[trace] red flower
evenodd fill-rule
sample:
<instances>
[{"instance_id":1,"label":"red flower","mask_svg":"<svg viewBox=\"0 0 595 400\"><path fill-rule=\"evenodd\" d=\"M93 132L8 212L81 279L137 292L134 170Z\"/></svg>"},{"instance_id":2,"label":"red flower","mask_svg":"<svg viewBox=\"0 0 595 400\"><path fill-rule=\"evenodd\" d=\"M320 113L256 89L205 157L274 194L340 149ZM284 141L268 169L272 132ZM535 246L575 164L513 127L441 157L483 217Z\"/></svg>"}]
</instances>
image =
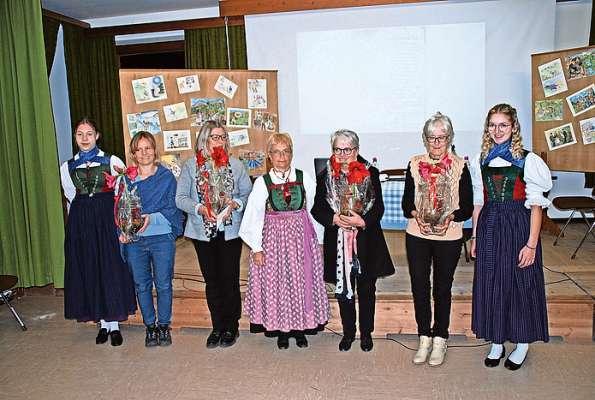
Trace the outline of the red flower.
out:
<instances>
[{"instance_id":1,"label":"red flower","mask_svg":"<svg viewBox=\"0 0 595 400\"><path fill-rule=\"evenodd\" d=\"M113 189L115 188L116 181L118 177L117 175L115 176L110 175L107 171L104 171L103 173L105 178L106 184L108 188ZM114 169L118 168L119 167L114 167Z\"/></svg>"},{"instance_id":2,"label":"red flower","mask_svg":"<svg viewBox=\"0 0 595 400\"><path fill-rule=\"evenodd\" d=\"M214 162L216 168L224 167L228 164L229 158L223 146L218 146L213 149L211 153L211 156Z\"/></svg>"},{"instance_id":3,"label":"red flower","mask_svg":"<svg viewBox=\"0 0 595 400\"><path fill-rule=\"evenodd\" d=\"M445 169L449 169L453 161L452 161L447 152L441 161L441 163L444 167Z\"/></svg>"},{"instance_id":4,"label":"red flower","mask_svg":"<svg viewBox=\"0 0 595 400\"><path fill-rule=\"evenodd\" d=\"M197 153L197 167L201 168L200 167L205 164L206 160L206 159L203 154L202 150L199 150Z\"/></svg>"},{"instance_id":5,"label":"red flower","mask_svg":"<svg viewBox=\"0 0 595 400\"><path fill-rule=\"evenodd\" d=\"M125 175L127 175L130 180L134 181L138 175L138 168L133 166L129 167L127 167L125 171Z\"/></svg>"},{"instance_id":6,"label":"red flower","mask_svg":"<svg viewBox=\"0 0 595 400\"><path fill-rule=\"evenodd\" d=\"M332 155L330 158L330 162L332 170L333 177L335 178L339 178L341 169L341 163L337 162L336 159L335 155Z\"/></svg>"},{"instance_id":7,"label":"red flower","mask_svg":"<svg viewBox=\"0 0 595 400\"><path fill-rule=\"evenodd\" d=\"M349 163L349 172L347 178L349 184L361 184L365 178L369 176L370 174L366 167L363 163L356 161L352 161L354 162Z\"/></svg>"}]
</instances>

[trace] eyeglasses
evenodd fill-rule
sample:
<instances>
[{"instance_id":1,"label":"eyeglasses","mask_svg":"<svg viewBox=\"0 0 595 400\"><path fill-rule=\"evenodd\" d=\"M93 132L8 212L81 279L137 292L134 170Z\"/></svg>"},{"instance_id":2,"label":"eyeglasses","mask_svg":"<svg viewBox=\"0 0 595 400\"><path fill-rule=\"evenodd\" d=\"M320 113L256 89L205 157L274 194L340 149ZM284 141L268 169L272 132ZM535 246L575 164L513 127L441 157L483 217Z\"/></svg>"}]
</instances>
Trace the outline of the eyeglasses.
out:
<instances>
[{"instance_id":1,"label":"eyeglasses","mask_svg":"<svg viewBox=\"0 0 595 400\"><path fill-rule=\"evenodd\" d=\"M494 132L497 128L498 131L504 131L510 127L511 127L511 124L502 123L498 124L489 123L488 126L488 131Z\"/></svg>"},{"instance_id":2,"label":"eyeglasses","mask_svg":"<svg viewBox=\"0 0 595 400\"><path fill-rule=\"evenodd\" d=\"M279 157L283 155L284 156L289 156L293 153L292 152L291 150L273 150L269 152L272 156Z\"/></svg>"},{"instance_id":3,"label":"eyeglasses","mask_svg":"<svg viewBox=\"0 0 595 400\"><path fill-rule=\"evenodd\" d=\"M428 142L437 144L444 143L449 139L450 135L445 135L443 136L426 136L426 138L428 141Z\"/></svg>"},{"instance_id":4,"label":"eyeglasses","mask_svg":"<svg viewBox=\"0 0 595 400\"><path fill-rule=\"evenodd\" d=\"M229 137L225 134L221 135L210 135L209 138L210 138L214 141L223 141L227 140L227 137Z\"/></svg>"},{"instance_id":5,"label":"eyeglasses","mask_svg":"<svg viewBox=\"0 0 595 400\"><path fill-rule=\"evenodd\" d=\"M341 148L335 147L332 149L334 154L339 155L349 155L357 148Z\"/></svg>"}]
</instances>

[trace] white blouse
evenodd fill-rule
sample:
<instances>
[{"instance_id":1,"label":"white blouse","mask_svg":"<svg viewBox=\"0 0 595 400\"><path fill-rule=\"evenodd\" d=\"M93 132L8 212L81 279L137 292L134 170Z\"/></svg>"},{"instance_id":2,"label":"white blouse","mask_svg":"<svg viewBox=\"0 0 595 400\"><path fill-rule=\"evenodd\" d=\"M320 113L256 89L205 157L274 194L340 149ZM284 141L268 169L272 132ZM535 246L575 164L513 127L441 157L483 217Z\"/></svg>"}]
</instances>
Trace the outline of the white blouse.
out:
<instances>
[{"instance_id":1,"label":"white blouse","mask_svg":"<svg viewBox=\"0 0 595 400\"><path fill-rule=\"evenodd\" d=\"M68 167L68 162L64 162L60 167L60 171L61 181L65 197L66 197L70 204L74 198L76 194L76 188L72 180ZM125 164L123 163L121 159L116 156L112 155L110 159L110 166L111 174L115 176L116 172L113 166L117 166L121 168L125 168ZM97 162L93 162L89 163L89 167L95 167L101 165ZM77 168L81 169L83 168L87 168L87 164L80 164ZM100 149L98 156L103 156L106 154ZM77 153L74 157L75 160L79 158Z\"/></svg>"},{"instance_id":2,"label":"white blouse","mask_svg":"<svg viewBox=\"0 0 595 400\"><path fill-rule=\"evenodd\" d=\"M239 234L245 243L251 248L253 252L258 252L262 251L263 230L266 208L266 203L269 194L263 176L257 178L250 193L241 224ZM319 244L323 242L323 227L315 221L309 211L313 205L316 191L316 182L305 172L303 172L303 183L306 195L306 208L315 230ZM281 184L285 181L276 176L271 170L269 173L273 184ZM291 167L289 179L290 183L296 180L296 175L295 168Z\"/></svg>"},{"instance_id":3,"label":"white blouse","mask_svg":"<svg viewBox=\"0 0 595 400\"><path fill-rule=\"evenodd\" d=\"M551 202L543 196L543 193L549 191L552 187L551 173L548 167L542 159L534 153L529 152L526 157L524 167L524 180L526 184L525 193L526 191L526 200L524 204L527 209L533 205L537 205L543 208L548 207ZM471 160L470 171L473 185L474 205L484 205L484 191L483 182L480 165L480 153ZM506 167L511 165L511 163L499 157L492 160L488 165L492 167Z\"/></svg>"}]
</instances>

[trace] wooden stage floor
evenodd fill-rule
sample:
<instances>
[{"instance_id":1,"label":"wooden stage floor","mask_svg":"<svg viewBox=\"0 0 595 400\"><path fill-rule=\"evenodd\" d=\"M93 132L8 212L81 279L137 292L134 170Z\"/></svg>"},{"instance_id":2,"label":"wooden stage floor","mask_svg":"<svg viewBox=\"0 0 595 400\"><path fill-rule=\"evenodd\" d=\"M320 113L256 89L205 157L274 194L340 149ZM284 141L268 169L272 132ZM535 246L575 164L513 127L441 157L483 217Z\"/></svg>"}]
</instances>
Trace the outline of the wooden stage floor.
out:
<instances>
[{"instance_id":1,"label":"wooden stage floor","mask_svg":"<svg viewBox=\"0 0 595 400\"><path fill-rule=\"evenodd\" d=\"M586 229L585 223L573 223L568 227L564 238L560 239L557 246L551 246L555 237L546 232L542 232L546 287L551 336L560 336L569 341L589 341L593 339L593 316L595 293L595 241L592 237L586 240L575 259L571 260L570 256ZM406 257L403 231L385 231L385 235L397 273L390 277L378 280L377 289L376 335L383 335L391 333L414 334L416 329ZM204 284L193 245L188 239L178 239L174 279L174 313L172 323L174 327L191 327L210 328L210 320L204 292ZM462 251L453 286L453 302L451 320L451 333L473 336L470 330L471 300L473 272L473 261L467 262ZM246 290L248 248L244 245L241 264L241 290ZM331 295L332 318L328 327L334 330L341 330L337 304ZM241 328L248 328L248 319L244 316L241 322ZM131 323L141 323L140 312ZM333 288L328 284L327 288L331 294Z\"/></svg>"}]
</instances>

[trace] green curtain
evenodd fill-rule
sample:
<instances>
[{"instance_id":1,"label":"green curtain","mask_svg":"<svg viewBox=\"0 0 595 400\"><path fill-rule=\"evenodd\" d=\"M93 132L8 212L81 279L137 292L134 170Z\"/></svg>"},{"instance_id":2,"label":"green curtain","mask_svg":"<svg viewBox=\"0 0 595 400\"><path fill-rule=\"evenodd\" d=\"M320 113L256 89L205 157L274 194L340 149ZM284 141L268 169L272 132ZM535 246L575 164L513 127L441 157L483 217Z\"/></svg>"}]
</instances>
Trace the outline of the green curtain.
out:
<instances>
[{"instance_id":1,"label":"green curtain","mask_svg":"<svg viewBox=\"0 0 595 400\"><path fill-rule=\"evenodd\" d=\"M57 37L60 24L61 23L57 20L43 15L43 30L45 49L45 55L47 67L47 76L49 77L51 70L54 58L57 41Z\"/></svg>"},{"instance_id":2,"label":"green curtain","mask_svg":"<svg viewBox=\"0 0 595 400\"><path fill-rule=\"evenodd\" d=\"M119 62L116 51L114 36L94 38L86 37L86 29L63 22L65 61L66 65L69 95L70 111L73 128L77 120L84 116L88 116L96 121L101 132L99 143L100 148L110 154L116 155L124 159L124 144L121 111L118 66ZM78 150L73 137L73 150L76 154Z\"/></svg>"},{"instance_id":3,"label":"green curtain","mask_svg":"<svg viewBox=\"0 0 595 400\"><path fill-rule=\"evenodd\" d=\"M0 273L15 275L19 278L19 286L29 287L46 285L53 282L56 287L63 287L64 258L63 253L64 232L57 151L46 66L40 0L2 0L0 4L0 92L0 252L1 259Z\"/></svg>"},{"instance_id":4,"label":"green curtain","mask_svg":"<svg viewBox=\"0 0 595 400\"><path fill-rule=\"evenodd\" d=\"M227 69L228 65L227 44L225 27L217 27L215 28L209 28L185 30L185 66L189 69ZM231 69L247 69L247 55L246 48L245 29L244 25L228 26L230 47Z\"/></svg>"}]
</instances>

